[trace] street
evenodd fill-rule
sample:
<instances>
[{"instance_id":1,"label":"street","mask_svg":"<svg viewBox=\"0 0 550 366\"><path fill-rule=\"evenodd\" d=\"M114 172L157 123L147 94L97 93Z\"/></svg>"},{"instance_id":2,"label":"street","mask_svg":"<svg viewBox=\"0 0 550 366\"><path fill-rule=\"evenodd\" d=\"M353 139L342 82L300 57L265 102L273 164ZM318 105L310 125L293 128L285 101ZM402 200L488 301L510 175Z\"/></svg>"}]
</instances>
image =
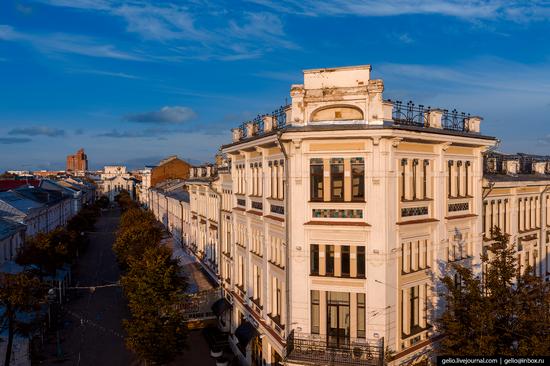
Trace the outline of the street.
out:
<instances>
[{"instance_id":1,"label":"street","mask_svg":"<svg viewBox=\"0 0 550 366\"><path fill-rule=\"evenodd\" d=\"M70 290L68 296L69 302L64 304L59 335L59 347L54 333L45 340L43 356L44 360L41 364L48 365L102 366L137 365L144 364L124 345L124 333L121 320L129 316L121 287L99 287L95 291L83 290ZM112 247L120 217L120 209L113 209L102 212L95 226L95 231L89 233L90 242L88 248L80 257L73 273L73 286L78 287L113 285L119 280L120 272ZM210 356L208 347L200 331L191 331L188 338L188 344L182 355L176 358L170 365L216 365ZM61 357L57 354L61 350ZM202 284L203 280L197 281Z\"/></svg>"},{"instance_id":2,"label":"street","mask_svg":"<svg viewBox=\"0 0 550 366\"><path fill-rule=\"evenodd\" d=\"M64 304L65 313L61 321L60 342L62 357L57 357L58 349L55 338L50 338L45 346L44 356L46 365L57 365L61 363L69 365L135 365L140 364L136 357L125 347L121 320L128 316L125 300L120 287L97 288L94 292L87 290L69 290L69 302ZM89 233L90 242L86 252L81 255L73 274L73 285L78 286L92 286L112 284L118 282L120 273L115 256L111 249L120 216L120 210L103 211L96 224L96 231Z\"/></svg>"}]
</instances>

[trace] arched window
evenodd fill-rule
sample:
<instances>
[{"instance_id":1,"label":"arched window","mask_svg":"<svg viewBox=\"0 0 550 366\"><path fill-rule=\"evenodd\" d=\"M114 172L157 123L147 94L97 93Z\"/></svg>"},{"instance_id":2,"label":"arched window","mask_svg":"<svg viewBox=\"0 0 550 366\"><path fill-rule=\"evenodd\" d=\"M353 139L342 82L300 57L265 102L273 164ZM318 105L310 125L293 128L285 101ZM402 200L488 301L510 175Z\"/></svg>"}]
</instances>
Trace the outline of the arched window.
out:
<instances>
[{"instance_id":1,"label":"arched window","mask_svg":"<svg viewBox=\"0 0 550 366\"><path fill-rule=\"evenodd\" d=\"M311 122L332 121L361 120L364 120L363 112L357 107L349 105L331 105L333 106L323 107L313 112L310 119Z\"/></svg>"}]
</instances>

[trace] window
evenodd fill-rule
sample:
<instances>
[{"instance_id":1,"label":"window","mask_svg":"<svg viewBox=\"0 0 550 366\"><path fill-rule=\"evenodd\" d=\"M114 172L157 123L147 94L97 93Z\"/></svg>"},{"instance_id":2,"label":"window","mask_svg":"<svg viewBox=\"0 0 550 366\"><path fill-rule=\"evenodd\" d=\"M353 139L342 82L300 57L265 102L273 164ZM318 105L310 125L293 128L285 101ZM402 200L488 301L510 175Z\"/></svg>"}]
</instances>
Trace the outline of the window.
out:
<instances>
[{"instance_id":1,"label":"window","mask_svg":"<svg viewBox=\"0 0 550 366\"><path fill-rule=\"evenodd\" d=\"M341 276L344 277L349 277L350 275L350 247L348 246L342 246L341 249Z\"/></svg>"},{"instance_id":2,"label":"window","mask_svg":"<svg viewBox=\"0 0 550 366\"><path fill-rule=\"evenodd\" d=\"M320 330L320 294L318 290L312 290L311 293L311 333L314 334L319 334Z\"/></svg>"},{"instance_id":3,"label":"window","mask_svg":"<svg viewBox=\"0 0 550 366\"><path fill-rule=\"evenodd\" d=\"M319 245L313 243L310 247L310 252L311 268L310 266L311 271L310 271L312 275L318 275L319 273Z\"/></svg>"},{"instance_id":4,"label":"window","mask_svg":"<svg viewBox=\"0 0 550 366\"><path fill-rule=\"evenodd\" d=\"M323 169L323 159L310 159L310 176L311 188L310 186L311 194L311 198L310 196L311 201L322 201L324 194Z\"/></svg>"},{"instance_id":5,"label":"window","mask_svg":"<svg viewBox=\"0 0 550 366\"><path fill-rule=\"evenodd\" d=\"M416 328L420 327L420 305L419 290L419 286L415 286L410 288L410 300L409 298L410 304L410 328L412 332Z\"/></svg>"},{"instance_id":6,"label":"window","mask_svg":"<svg viewBox=\"0 0 550 366\"><path fill-rule=\"evenodd\" d=\"M357 338L365 338L366 336L366 328L365 305L365 294L361 293L357 293Z\"/></svg>"},{"instance_id":7,"label":"window","mask_svg":"<svg viewBox=\"0 0 550 366\"><path fill-rule=\"evenodd\" d=\"M344 159L340 158L333 158L330 163L331 175L331 201L344 201Z\"/></svg>"},{"instance_id":8,"label":"window","mask_svg":"<svg viewBox=\"0 0 550 366\"><path fill-rule=\"evenodd\" d=\"M362 158L351 158L351 166L352 188L352 200L364 200L365 195L364 192L364 172L365 174L364 159Z\"/></svg>"},{"instance_id":9,"label":"window","mask_svg":"<svg viewBox=\"0 0 550 366\"><path fill-rule=\"evenodd\" d=\"M326 258L326 275L331 276L335 275L334 274L334 246L332 245L327 245L326 248L326 254L325 252Z\"/></svg>"},{"instance_id":10,"label":"window","mask_svg":"<svg viewBox=\"0 0 550 366\"><path fill-rule=\"evenodd\" d=\"M357 248L357 277L359 277L364 278L366 273L365 272L365 248L364 246L360 246L358 247Z\"/></svg>"}]
</instances>

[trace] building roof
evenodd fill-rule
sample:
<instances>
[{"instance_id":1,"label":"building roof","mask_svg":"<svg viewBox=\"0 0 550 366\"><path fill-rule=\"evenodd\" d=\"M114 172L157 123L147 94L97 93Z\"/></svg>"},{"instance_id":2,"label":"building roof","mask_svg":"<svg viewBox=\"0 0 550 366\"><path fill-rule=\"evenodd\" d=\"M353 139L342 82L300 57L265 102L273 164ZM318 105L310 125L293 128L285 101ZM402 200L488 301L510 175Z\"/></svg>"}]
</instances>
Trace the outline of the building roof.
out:
<instances>
[{"instance_id":1,"label":"building roof","mask_svg":"<svg viewBox=\"0 0 550 366\"><path fill-rule=\"evenodd\" d=\"M9 191L5 192L0 192L0 216L27 215L30 211L34 209L38 209L44 206L42 203L33 200L19 194L14 191Z\"/></svg>"},{"instance_id":2,"label":"building roof","mask_svg":"<svg viewBox=\"0 0 550 366\"><path fill-rule=\"evenodd\" d=\"M40 182L40 180L34 179L2 179L4 180L0 180L0 191L9 191L7 190L18 188L18 187L31 185L32 186L39 186Z\"/></svg>"},{"instance_id":3,"label":"building roof","mask_svg":"<svg viewBox=\"0 0 550 366\"><path fill-rule=\"evenodd\" d=\"M22 187L14 190L17 194L29 199L49 206L55 204L60 201L66 196L61 192L48 189L40 188L41 187L35 188Z\"/></svg>"},{"instance_id":4,"label":"building roof","mask_svg":"<svg viewBox=\"0 0 550 366\"><path fill-rule=\"evenodd\" d=\"M19 231L25 230L25 225L9 220L0 217L0 240L10 237Z\"/></svg>"},{"instance_id":5,"label":"building roof","mask_svg":"<svg viewBox=\"0 0 550 366\"><path fill-rule=\"evenodd\" d=\"M181 189L176 189L178 190L172 191L167 193L166 196L173 198L179 201L188 202L190 202L189 192L185 190Z\"/></svg>"}]
</instances>

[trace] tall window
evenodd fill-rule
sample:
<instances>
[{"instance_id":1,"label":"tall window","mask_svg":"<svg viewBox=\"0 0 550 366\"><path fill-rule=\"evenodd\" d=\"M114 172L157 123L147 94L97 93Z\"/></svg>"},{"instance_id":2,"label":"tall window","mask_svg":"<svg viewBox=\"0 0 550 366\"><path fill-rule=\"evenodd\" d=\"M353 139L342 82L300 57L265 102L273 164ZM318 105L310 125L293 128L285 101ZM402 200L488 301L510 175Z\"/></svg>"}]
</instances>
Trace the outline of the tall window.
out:
<instances>
[{"instance_id":1,"label":"tall window","mask_svg":"<svg viewBox=\"0 0 550 366\"><path fill-rule=\"evenodd\" d=\"M325 252L326 260L326 275L330 276L334 275L334 246L332 245L326 245L326 254Z\"/></svg>"},{"instance_id":2,"label":"tall window","mask_svg":"<svg viewBox=\"0 0 550 366\"><path fill-rule=\"evenodd\" d=\"M364 192L364 172L365 174L364 159L362 158L351 158L351 166L352 188L352 200L364 200L365 195Z\"/></svg>"},{"instance_id":3,"label":"tall window","mask_svg":"<svg viewBox=\"0 0 550 366\"><path fill-rule=\"evenodd\" d=\"M333 158L330 163L331 171L331 201L344 201L344 159L340 158Z\"/></svg>"},{"instance_id":4,"label":"tall window","mask_svg":"<svg viewBox=\"0 0 550 366\"><path fill-rule=\"evenodd\" d=\"M416 328L420 327L420 305L419 290L419 286L415 286L410 288L410 326L411 332Z\"/></svg>"},{"instance_id":5,"label":"tall window","mask_svg":"<svg viewBox=\"0 0 550 366\"><path fill-rule=\"evenodd\" d=\"M350 247L348 246L342 246L341 249L341 276L344 277L349 277L350 275Z\"/></svg>"},{"instance_id":6,"label":"tall window","mask_svg":"<svg viewBox=\"0 0 550 366\"><path fill-rule=\"evenodd\" d=\"M320 294L318 290L312 290L311 293L311 333L314 334L319 334L320 330Z\"/></svg>"},{"instance_id":7,"label":"tall window","mask_svg":"<svg viewBox=\"0 0 550 366\"><path fill-rule=\"evenodd\" d=\"M311 268L311 274L314 275L318 275L319 273L319 245L313 243L310 247Z\"/></svg>"},{"instance_id":8,"label":"tall window","mask_svg":"<svg viewBox=\"0 0 550 366\"><path fill-rule=\"evenodd\" d=\"M365 248L364 246L360 246L358 247L357 248L357 277L361 277L364 278L366 273L365 272Z\"/></svg>"},{"instance_id":9,"label":"tall window","mask_svg":"<svg viewBox=\"0 0 550 366\"><path fill-rule=\"evenodd\" d=\"M365 306L365 302L366 304L365 297L366 297L364 293L358 293L357 296L357 338L365 338L366 336L366 327Z\"/></svg>"},{"instance_id":10,"label":"tall window","mask_svg":"<svg viewBox=\"0 0 550 366\"><path fill-rule=\"evenodd\" d=\"M324 193L323 172L323 159L310 159L310 176L311 188L310 186L311 194L311 201L322 201Z\"/></svg>"}]
</instances>

